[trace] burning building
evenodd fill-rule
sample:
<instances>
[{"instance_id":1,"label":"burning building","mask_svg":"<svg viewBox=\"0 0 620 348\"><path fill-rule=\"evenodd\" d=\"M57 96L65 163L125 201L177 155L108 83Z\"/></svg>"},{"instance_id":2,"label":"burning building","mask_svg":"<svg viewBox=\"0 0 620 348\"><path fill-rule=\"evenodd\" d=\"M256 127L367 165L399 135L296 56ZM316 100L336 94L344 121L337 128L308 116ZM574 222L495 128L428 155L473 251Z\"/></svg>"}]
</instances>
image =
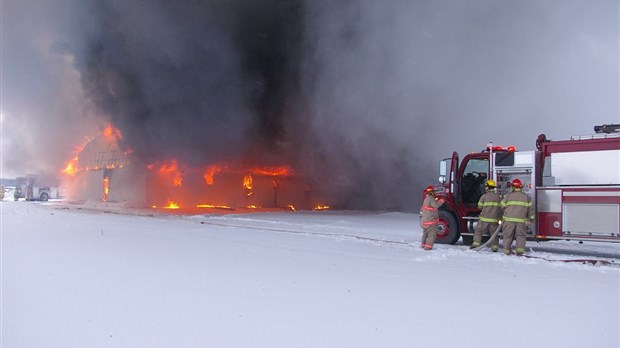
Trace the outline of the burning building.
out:
<instances>
[{"instance_id":1,"label":"burning building","mask_svg":"<svg viewBox=\"0 0 620 348\"><path fill-rule=\"evenodd\" d=\"M87 139L86 145L77 148L75 156L66 166L63 171L67 177L67 183L70 199L81 201L91 200L109 202L121 202L127 204L158 209L181 209L185 211L195 211L203 209L245 210L252 209L273 209L304 210L315 209L320 210L328 208L313 190L310 182L302 175L286 165L276 166L265 166L233 164L223 164L188 165L174 159L142 165L137 161L133 161L132 151L123 145L123 136L119 130L109 125L97 137Z\"/></svg>"},{"instance_id":2,"label":"burning building","mask_svg":"<svg viewBox=\"0 0 620 348\"><path fill-rule=\"evenodd\" d=\"M97 137L87 138L85 143L75 149L73 159L68 162L63 171L65 178L65 184L70 198L74 200L128 201L141 201L137 188L140 184L135 182L135 176L130 175L130 168L124 171L128 166L129 149L121 149L122 135L118 129L109 125ZM133 185L128 185L129 181L133 181Z\"/></svg>"}]
</instances>

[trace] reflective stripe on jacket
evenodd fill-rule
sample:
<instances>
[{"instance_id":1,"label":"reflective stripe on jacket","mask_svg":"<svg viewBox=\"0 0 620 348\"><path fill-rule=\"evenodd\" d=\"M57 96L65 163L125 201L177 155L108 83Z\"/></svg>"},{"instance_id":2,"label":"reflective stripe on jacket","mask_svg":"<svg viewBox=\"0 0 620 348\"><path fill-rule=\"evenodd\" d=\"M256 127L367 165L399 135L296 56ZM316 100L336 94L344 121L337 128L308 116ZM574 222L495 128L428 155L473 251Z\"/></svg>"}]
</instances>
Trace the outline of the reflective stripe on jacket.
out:
<instances>
[{"instance_id":1,"label":"reflective stripe on jacket","mask_svg":"<svg viewBox=\"0 0 620 348\"><path fill-rule=\"evenodd\" d=\"M423 227L428 227L438 223L439 221L438 212L438 208L446 202L442 199L437 199L432 195L428 194L425 198L422 205L421 210L422 217L421 222Z\"/></svg>"},{"instance_id":2,"label":"reflective stripe on jacket","mask_svg":"<svg viewBox=\"0 0 620 348\"><path fill-rule=\"evenodd\" d=\"M439 223L439 219L434 219L436 220L427 221L423 221L422 224L423 227L428 227Z\"/></svg>"},{"instance_id":3,"label":"reflective stripe on jacket","mask_svg":"<svg viewBox=\"0 0 620 348\"><path fill-rule=\"evenodd\" d=\"M497 223L501 219L502 213L501 203L502 199L500 195L496 193L492 190L488 190L485 194L480 197L478 204L478 206L481 210L479 217L481 222Z\"/></svg>"},{"instance_id":4,"label":"reflective stripe on jacket","mask_svg":"<svg viewBox=\"0 0 620 348\"><path fill-rule=\"evenodd\" d=\"M525 223L529 220L533 220L535 216L533 212L531 200L529 196L519 190L515 190L515 191L508 193L504 198L501 203L504 211L503 220L510 222L518 222Z\"/></svg>"}]
</instances>

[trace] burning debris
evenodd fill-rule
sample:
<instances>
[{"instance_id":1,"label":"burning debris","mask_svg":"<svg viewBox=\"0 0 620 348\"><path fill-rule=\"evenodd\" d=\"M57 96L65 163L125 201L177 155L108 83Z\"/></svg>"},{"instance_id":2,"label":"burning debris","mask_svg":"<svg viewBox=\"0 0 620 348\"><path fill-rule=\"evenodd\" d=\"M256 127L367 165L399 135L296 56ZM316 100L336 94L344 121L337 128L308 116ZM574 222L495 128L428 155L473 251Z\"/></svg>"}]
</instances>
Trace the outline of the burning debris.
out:
<instances>
[{"instance_id":1,"label":"burning debris","mask_svg":"<svg viewBox=\"0 0 620 348\"><path fill-rule=\"evenodd\" d=\"M168 204L163 208L168 209L179 209L180 207L178 203L174 201L168 201Z\"/></svg>"},{"instance_id":2,"label":"burning debris","mask_svg":"<svg viewBox=\"0 0 620 348\"><path fill-rule=\"evenodd\" d=\"M326 205L318 205L314 207L313 210L318 211L325 210L329 210L330 208L330 206Z\"/></svg>"}]
</instances>

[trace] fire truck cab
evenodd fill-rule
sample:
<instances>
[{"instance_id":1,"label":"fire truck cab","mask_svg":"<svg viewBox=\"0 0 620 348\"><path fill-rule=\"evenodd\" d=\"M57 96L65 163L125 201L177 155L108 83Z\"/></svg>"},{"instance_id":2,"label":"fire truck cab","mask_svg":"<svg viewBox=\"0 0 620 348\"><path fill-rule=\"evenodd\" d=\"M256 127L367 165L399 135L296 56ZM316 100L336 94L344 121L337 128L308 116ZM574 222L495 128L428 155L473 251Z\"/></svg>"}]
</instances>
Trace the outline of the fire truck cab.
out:
<instances>
[{"instance_id":1,"label":"fire truck cab","mask_svg":"<svg viewBox=\"0 0 620 348\"><path fill-rule=\"evenodd\" d=\"M528 238L541 240L552 239L569 239L620 242L620 125L604 125L595 127L595 135L573 137L569 140L549 141L544 134L538 136L535 151L517 151L512 147L506 148L490 144L481 152L467 154L460 163L458 153L454 152L451 158L440 160L440 185L436 187L438 196L447 201L439 210L440 221L437 242L455 244L461 236L464 244L471 244L474 230L480 211L477 206L478 200L485 190L484 184L487 179L496 180L498 192L503 195L511 190L511 181L518 178L523 182L523 191L531 197L536 214L536 221L528 232Z\"/></svg>"}]
</instances>

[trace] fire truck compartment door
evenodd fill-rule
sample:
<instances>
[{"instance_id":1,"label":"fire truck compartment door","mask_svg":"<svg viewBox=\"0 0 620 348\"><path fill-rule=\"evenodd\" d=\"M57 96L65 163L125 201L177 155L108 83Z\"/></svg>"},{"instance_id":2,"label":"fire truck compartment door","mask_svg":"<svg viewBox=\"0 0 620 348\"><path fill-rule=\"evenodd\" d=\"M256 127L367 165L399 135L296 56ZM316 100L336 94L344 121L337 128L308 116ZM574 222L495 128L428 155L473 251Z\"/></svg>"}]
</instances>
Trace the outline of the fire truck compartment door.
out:
<instances>
[{"instance_id":1,"label":"fire truck compartment door","mask_svg":"<svg viewBox=\"0 0 620 348\"><path fill-rule=\"evenodd\" d=\"M543 213L561 213L562 201L562 190L546 190L542 189L537 191L537 198L538 202L537 207L537 211Z\"/></svg>"},{"instance_id":2,"label":"fire truck compartment door","mask_svg":"<svg viewBox=\"0 0 620 348\"><path fill-rule=\"evenodd\" d=\"M555 185L599 185L620 184L620 150L607 150L605 151L590 151L578 152L556 153L551 153L551 174L555 179Z\"/></svg>"},{"instance_id":3,"label":"fire truck compartment door","mask_svg":"<svg viewBox=\"0 0 620 348\"><path fill-rule=\"evenodd\" d=\"M619 216L620 212L618 204L593 204L565 203L563 206L563 233L567 234L588 235L618 236L619 230Z\"/></svg>"}]
</instances>

